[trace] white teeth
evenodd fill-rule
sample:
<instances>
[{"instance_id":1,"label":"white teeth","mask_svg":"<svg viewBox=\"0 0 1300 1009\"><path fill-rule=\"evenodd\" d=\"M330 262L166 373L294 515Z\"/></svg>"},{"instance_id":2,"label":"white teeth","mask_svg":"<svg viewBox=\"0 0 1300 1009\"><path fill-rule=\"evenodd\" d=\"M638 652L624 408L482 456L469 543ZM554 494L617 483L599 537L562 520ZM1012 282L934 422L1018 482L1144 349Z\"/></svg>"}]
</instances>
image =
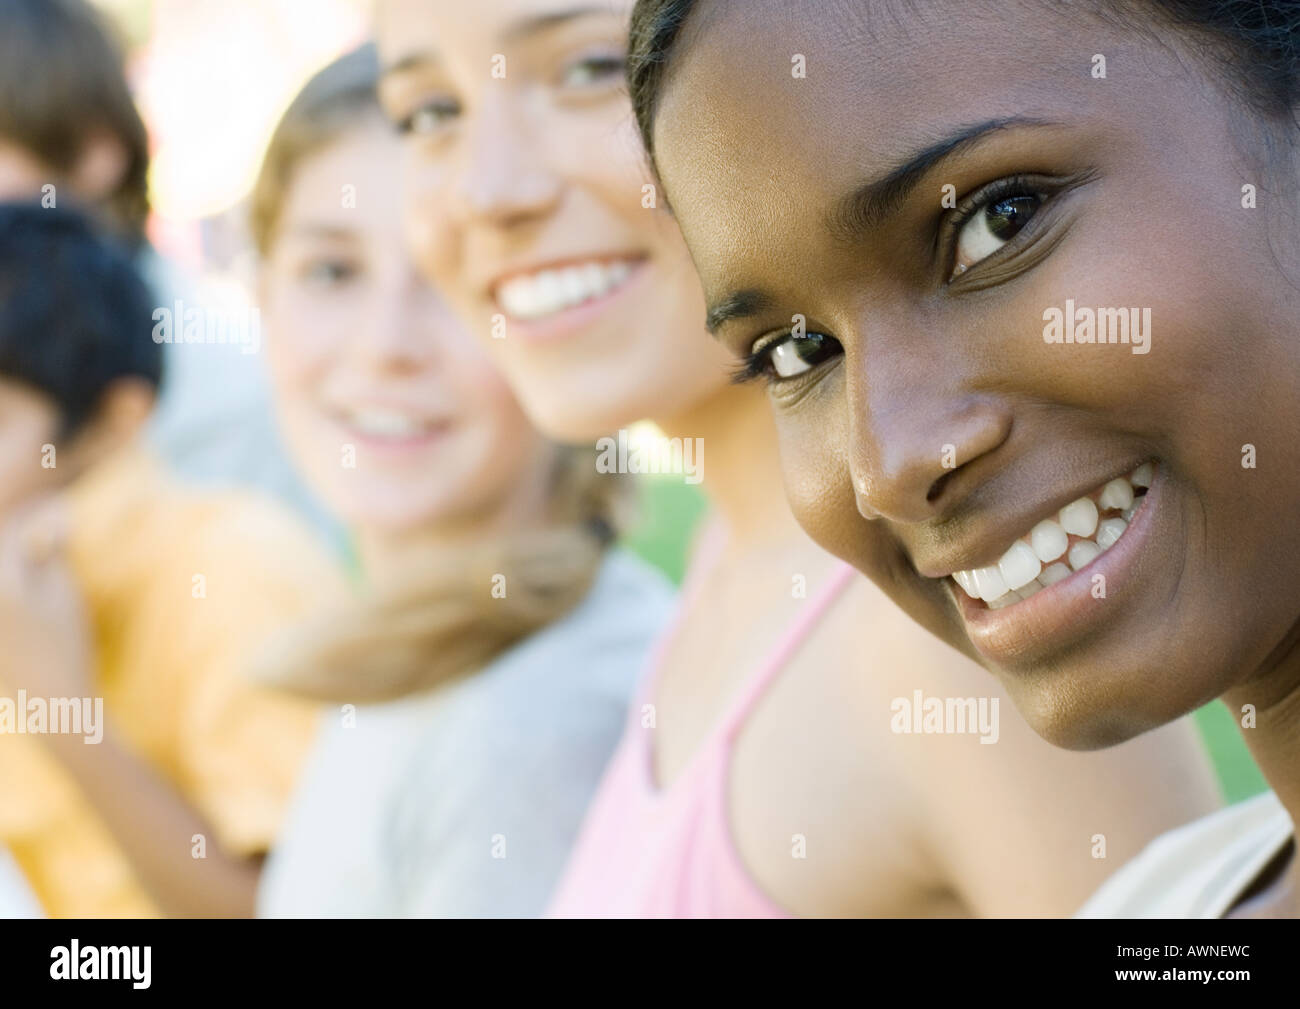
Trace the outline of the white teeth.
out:
<instances>
[{"instance_id":1,"label":"white teeth","mask_svg":"<svg viewBox=\"0 0 1300 1009\"><path fill-rule=\"evenodd\" d=\"M579 264L556 270L544 270L534 274L514 277L499 286L496 293L497 300L506 313L518 319L529 320L547 316L601 296L624 282L632 271L631 263L621 261L606 264L594 262Z\"/></svg>"},{"instance_id":2,"label":"white teeth","mask_svg":"<svg viewBox=\"0 0 1300 1009\"><path fill-rule=\"evenodd\" d=\"M975 599L979 598L979 594L976 588L973 574L971 571L955 571L952 576L954 579L970 598Z\"/></svg>"},{"instance_id":3,"label":"white teeth","mask_svg":"<svg viewBox=\"0 0 1300 1009\"><path fill-rule=\"evenodd\" d=\"M1100 494L1098 504L1101 510L1122 510L1131 506L1134 498L1132 486L1127 479L1118 478L1107 483Z\"/></svg>"},{"instance_id":4,"label":"white teeth","mask_svg":"<svg viewBox=\"0 0 1300 1009\"><path fill-rule=\"evenodd\" d=\"M1008 589L1015 590L1027 584L1038 576L1042 566L1033 549L1022 541L1016 541L998 562L998 569Z\"/></svg>"},{"instance_id":5,"label":"white teeth","mask_svg":"<svg viewBox=\"0 0 1300 1009\"><path fill-rule=\"evenodd\" d=\"M1088 540L1084 540L1076 543L1070 548L1068 558L1071 568L1077 571L1095 559L1102 552L1100 547L1095 543Z\"/></svg>"},{"instance_id":6,"label":"white teeth","mask_svg":"<svg viewBox=\"0 0 1300 1009\"><path fill-rule=\"evenodd\" d=\"M1085 538L1092 536L1096 529L1098 520L1098 509L1090 498L1080 498L1060 510L1059 517L1060 524L1065 532Z\"/></svg>"},{"instance_id":7,"label":"white teeth","mask_svg":"<svg viewBox=\"0 0 1300 1009\"><path fill-rule=\"evenodd\" d=\"M1106 483L1097 494L1097 502L1090 496L1080 498L1061 509L1055 521L1048 519L1037 523L1026 537L1013 543L995 565L979 569L953 572L951 577L970 598L983 600L990 608L997 609L1056 584L1089 564L1118 541L1141 505L1135 498L1134 487L1150 486L1154 468L1149 462L1138 467L1129 478L1116 478ZM1113 513L1111 517L1101 520L1102 511ZM1123 517L1113 517L1117 510ZM1070 537L1077 537L1072 546Z\"/></svg>"},{"instance_id":8,"label":"white teeth","mask_svg":"<svg viewBox=\"0 0 1300 1009\"><path fill-rule=\"evenodd\" d=\"M397 412L375 409L365 409L348 413L348 421L351 426L364 435L379 437L410 437L420 433L427 427L424 423L409 415Z\"/></svg>"},{"instance_id":9,"label":"white teeth","mask_svg":"<svg viewBox=\"0 0 1300 1009\"><path fill-rule=\"evenodd\" d=\"M1047 563L1053 561L1062 556L1068 548L1068 538L1066 532L1053 520L1045 520L1034 527L1030 534L1030 543L1033 551L1040 562Z\"/></svg>"},{"instance_id":10,"label":"white teeth","mask_svg":"<svg viewBox=\"0 0 1300 1009\"><path fill-rule=\"evenodd\" d=\"M560 273L560 284L563 297L566 303L572 304L586 299L586 293L590 288L587 281L586 268L582 268L565 270Z\"/></svg>"},{"instance_id":11,"label":"white teeth","mask_svg":"<svg viewBox=\"0 0 1300 1009\"><path fill-rule=\"evenodd\" d=\"M1100 523L1096 537L1096 543L1102 551L1109 549L1120 537L1127 528L1127 522L1121 518L1107 518Z\"/></svg>"},{"instance_id":12,"label":"white teeth","mask_svg":"<svg viewBox=\"0 0 1300 1009\"><path fill-rule=\"evenodd\" d=\"M987 603L997 600L1008 592L1008 587L998 567L993 566L973 570L972 574L979 597Z\"/></svg>"},{"instance_id":13,"label":"white teeth","mask_svg":"<svg viewBox=\"0 0 1300 1009\"><path fill-rule=\"evenodd\" d=\"M1038 577L1037 581L1046 588L1070 576L1072 571L1066 564L1058 562L1050 565L1043 570Z\"/></svg>"},{"instance_id":14,"label":"white teeth","mask_svg":"<svg viewBox=\"0 0 1300 1009\"><path fill-rule=\"evenodd\" d=\"M1027 599L1039 591L1044 587L1038 580L1034 580L1014 592L1021 599Z\"/></svg>"}]
</instances>

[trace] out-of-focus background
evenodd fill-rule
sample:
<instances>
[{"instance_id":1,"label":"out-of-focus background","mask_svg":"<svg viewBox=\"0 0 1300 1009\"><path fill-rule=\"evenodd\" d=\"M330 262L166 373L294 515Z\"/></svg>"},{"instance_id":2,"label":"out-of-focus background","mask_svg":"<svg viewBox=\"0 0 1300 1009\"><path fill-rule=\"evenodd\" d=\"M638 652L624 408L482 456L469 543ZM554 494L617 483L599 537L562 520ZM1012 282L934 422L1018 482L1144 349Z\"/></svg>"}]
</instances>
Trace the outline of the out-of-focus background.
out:
<instances>
[{"instance_id":1,"label":"out-of-focus background","mask_svg":"<svg viewBox=\"0 0 1300 1009\"><path fill-rule=\"evenodd\" d=\"M291 98L314 71L367 37L372 0L94 0L118 24L129 53L129 75L153 145L151 190L154 212L149 235L164 257L204 286L234 301L246 298L254 255L245 232L245 200L272 129ZM628 544L679 582L687 545L704 505L699 490L675 477L647 477L643 522L631 533ZM1237 801L1267 787L1245 748L1231 712L1217 702L1197 713L1229 801ZM328 534L336 531L297 485L274 474L265 484L305 512ZM239 360L236 348L222 348L231 367L261 368L258 358ZM222 368L208 370L212 397L221 396Z\"/></svg>"}]
</instances>

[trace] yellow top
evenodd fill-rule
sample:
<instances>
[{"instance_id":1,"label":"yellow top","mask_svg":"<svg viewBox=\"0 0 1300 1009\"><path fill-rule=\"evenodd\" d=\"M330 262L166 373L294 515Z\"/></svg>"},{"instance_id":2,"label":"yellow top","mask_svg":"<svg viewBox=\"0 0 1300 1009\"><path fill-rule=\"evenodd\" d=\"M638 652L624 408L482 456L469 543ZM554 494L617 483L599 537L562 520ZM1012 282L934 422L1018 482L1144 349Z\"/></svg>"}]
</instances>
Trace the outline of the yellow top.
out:
<instances>
[{"instance_id":1,"label":"yellow top","mask_svg":"<svg viewBox=\"0 0 1300 1009\"><path fill-rule=\"evenodd\" d=\"M241 678L248 658L268 633L306 614L338 581L338 573L305 529L274 505L239 492L201 493L175 485L147 453L131 452L100 467L72 486L69 561L84 595L96 649L95 688L119 737L159 772L208 820L217 836L207 840L239 855L267 851L314 733L316 707L257 687ZM124 855L71 778L47 752L39 736L0 734L0 843L7 845L49 915L57 917L155 916L160 913L138 883Z\"/></svg>"}]
</instances>

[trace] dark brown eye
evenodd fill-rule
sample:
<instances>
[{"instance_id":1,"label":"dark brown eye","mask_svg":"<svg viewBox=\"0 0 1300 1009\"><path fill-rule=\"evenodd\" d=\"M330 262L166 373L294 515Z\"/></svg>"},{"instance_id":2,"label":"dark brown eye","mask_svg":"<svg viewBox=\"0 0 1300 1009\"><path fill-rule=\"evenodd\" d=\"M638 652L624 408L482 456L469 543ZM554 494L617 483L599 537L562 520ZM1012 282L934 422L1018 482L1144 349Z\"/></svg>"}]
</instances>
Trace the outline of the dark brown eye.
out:
<instances>
[{"instance_id":1,"label":"dark brown eye","mask_svg":"<svg viewBox=\"0 0 1300 1009\"><path fill-rule=\"evenodd\" d=\"M832 337L819 333L809 332L801 336L788 335L771 342L763 351L766 355L770 374L777 378L791 378L808 371L841 351L840 343Z\"/></svg>"},{"instance_id":2,"label":"dark brown eye","mask_svg":"<svg viewBox=\"0 0 1300 1009\"><path fill-rule=\"evenodd\" d=\"M1042 198L1032 193L1015 193L992 201L977 210L962 226L958 236L953 276L957 276L998 250L1022 230L1041 204Z\"/></svg>"}]
</instances>

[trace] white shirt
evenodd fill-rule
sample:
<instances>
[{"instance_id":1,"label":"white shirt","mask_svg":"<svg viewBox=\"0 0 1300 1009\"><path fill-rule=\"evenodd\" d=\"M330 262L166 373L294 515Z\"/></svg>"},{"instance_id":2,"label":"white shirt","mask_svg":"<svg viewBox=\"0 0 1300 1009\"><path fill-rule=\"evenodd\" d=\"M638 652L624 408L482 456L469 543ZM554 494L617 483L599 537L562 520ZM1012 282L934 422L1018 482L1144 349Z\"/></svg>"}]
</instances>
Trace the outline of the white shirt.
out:
<instances>
[{"instance_id":1,"label":"white shirt","mask_svg":"<svg viewBox=\"0 0 1300 1009\"><path fill-rule=\"evenodd\" d=\"M318 741L289 810L285 827L266 865L259 888L258 913L264 917L528 917L540 915L563 868L588 805L623 728L628 700L652 645L669 615L672 593L665 579L631 556L612 550L586 599L570 614L511 649L477 674L447 686L385 704L357 706L354 725L346 728L337 708L326 713Z\"/></svg>"},{"instance_id":2,"label":"white shirt","mask_svg":"<svg viewBox=\"0 0 1300 1009\"><path fill-rule=\"evenodd\" d=\"M1229 911L1294 836L1294 827L1286 810L1270 791L1163 834L1106 882L1075 916L1081 918L1219 918Z\"/></svg>"}]
</instances>

